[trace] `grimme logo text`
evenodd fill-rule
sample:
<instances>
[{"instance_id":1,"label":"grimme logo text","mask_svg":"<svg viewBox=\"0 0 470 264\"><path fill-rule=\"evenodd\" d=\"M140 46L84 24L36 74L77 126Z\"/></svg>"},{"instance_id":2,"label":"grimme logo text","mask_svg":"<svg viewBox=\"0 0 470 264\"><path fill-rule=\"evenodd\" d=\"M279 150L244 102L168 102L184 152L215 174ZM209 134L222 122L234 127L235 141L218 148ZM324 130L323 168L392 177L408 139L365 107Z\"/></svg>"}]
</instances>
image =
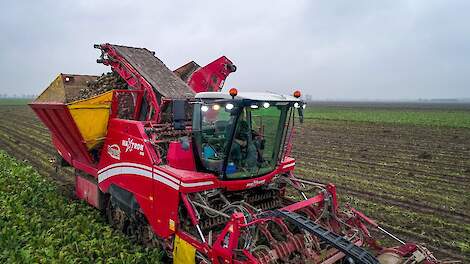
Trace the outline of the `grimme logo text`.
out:
<instances>
[{"instance_id":1,"label":"grimme logo text","mask_svg":"<svg viewBox=\"0 0 470 264\"><path fill-rule=\"evenodd\" d=\"M122 140L122 146L126 147L126 148L125 152L129 152L134 150L143 151L144 146L143 145L143 144L133 142L133 139L131 138L126 139L128 140Z\"/></svg>"}]
</instances>

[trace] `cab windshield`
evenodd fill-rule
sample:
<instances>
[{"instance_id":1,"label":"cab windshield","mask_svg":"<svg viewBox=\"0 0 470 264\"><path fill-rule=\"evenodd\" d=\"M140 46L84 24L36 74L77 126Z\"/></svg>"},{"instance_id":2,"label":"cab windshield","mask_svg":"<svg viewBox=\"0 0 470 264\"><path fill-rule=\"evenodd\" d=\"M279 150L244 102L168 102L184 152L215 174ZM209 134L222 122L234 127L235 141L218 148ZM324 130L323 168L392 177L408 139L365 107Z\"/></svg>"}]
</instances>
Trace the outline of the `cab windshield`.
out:
<instances>
[{"instance_id":1,"label":"cab windshield","mask_svg":"<svg viewBox=\"0 0 470 264\"><path fill-rule=\"evenodd\" d=\"M196 106L194 121L198 123L193 125L196 144L202 165L208 170L230 179L235 179L260 176L274 170L277 163L284 131L284 126L289 106L286 102L277 102L266 103L241 102L237 103L220 103L204 103Z\"/></svg>"}]
</instances>

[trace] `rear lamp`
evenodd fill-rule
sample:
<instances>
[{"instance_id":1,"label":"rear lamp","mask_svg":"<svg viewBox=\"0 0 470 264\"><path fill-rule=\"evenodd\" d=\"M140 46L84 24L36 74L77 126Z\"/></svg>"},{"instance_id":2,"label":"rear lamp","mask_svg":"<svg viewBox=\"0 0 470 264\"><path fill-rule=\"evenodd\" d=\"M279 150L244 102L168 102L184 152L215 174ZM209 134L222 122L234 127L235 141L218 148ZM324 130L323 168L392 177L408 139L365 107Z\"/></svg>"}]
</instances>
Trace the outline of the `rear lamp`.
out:
<instances>
[{"instance_id":1,"label":"rear lamp","mask_svg":"<svg viewBox=\"0 0 470 264\"><path fill-rule=\"evenodd\" d=\"M233 97L234 97L238 94L238 90L236 88L232 88L229 90L229 94Z\"/></svg>"},{"instance_id":2,"label":"rear lamp","mask_svg":"<svg viewBox=\"0 0 470 264\"><path fill-rule=\"evenodd\" d=\"M301 92L298 90L296 90L293 94L294 97L299 98L301 97Z\"/></svg>"}]
</instances>

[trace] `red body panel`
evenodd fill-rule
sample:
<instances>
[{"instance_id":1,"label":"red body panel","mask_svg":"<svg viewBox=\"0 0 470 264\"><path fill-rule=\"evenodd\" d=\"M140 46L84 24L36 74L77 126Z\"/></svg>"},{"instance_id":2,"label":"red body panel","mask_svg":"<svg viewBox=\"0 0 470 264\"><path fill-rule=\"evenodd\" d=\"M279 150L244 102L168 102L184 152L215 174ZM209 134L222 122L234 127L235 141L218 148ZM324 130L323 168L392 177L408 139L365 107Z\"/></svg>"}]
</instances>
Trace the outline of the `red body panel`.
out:
<instances>
[{"instance_id":1,"label":"red body panel","mask_svg":"<svg viewBox=\"0 0 470 264\"><path fill-rule=\"evenodd\" d=\"M155 115L147 117L153 120L157 120L158 116L159 116L160 106L151 84L142 76L138 73L136 69L129 63L109 44L104 44L100 47L109 54L108 55L113 59L104 61L104 65L109 65L127 82L129 86L133 87L138 90L146 91L145 95L147 100L152 107L155 111Z\"/></svg>"},{"instance_id":2,"label":"red body panel","mask_svg":"<svg viewBox=\"0 0 470 264\"><path fill-rule=\"evenodd\" d=\"M169 143L169 148L167 157L168 163L171 167L179 169L195 171L196 170L195 159L192 149L192 144L189 144L187 148L183 148L182 143L178 141L173 141Z\"/></svg>"},{"instance_id":3,"label":"red body panel","mask_svg":"<svg viewBox=\"0 0 470 264\"><path fill-rule=\"evenodd\" d=\"M225 80L230 73L235 71L237 69L230 60L224 56L223 56L218 59L205 66L200 68L193 73L188 81L188 85L197 93L202 92L219 91L221 90Z\"/></svg>"},{"instance_id":4,"label":"red body panel","mask_svg":"<svg viewBox=\"0 0 470 264\"><path fill-rule=\"evenodd\" d=\"M157 235L161 237L167 237L176 231L172 223L178 223L178 205L180 201L179 193L186 193L195 192L217 188L224 188L228 190L241 190L258 186L267 183L277 174L293 169L293 159L288 158L273 172L255 179L243 180L220 180L214 174L194 171L196 165L190 164L187 170L165 165L158 166L159 160L145 133L144 122L115 119L111 119L108 128L108 134L102 150L98 174L99 189L106 193L110 185L114 184L134 194L141 208Z\"/></svg>"},{"instance_id":5,"label":"red body panel","mask_svg":"<svg viewBox=\"0 0 470 264\"><path fill-rule=\"evenodd\" d=\"M61 103L34 103L30 105L40 119L51 132L52 142L62 157L70 164L96 177L96 169L89 154L83 139L66 105Z\"/></svg>"},{"instance_id":6,"label":"red body panel","mask_svg":"<svg viewBox=\"0 0 470 264\"><path fill-rule=\"evenodd\" d=\"M78 198L84 200L91 205L97 208L100 208L100 195L98 186L96 180L93 182L79 175L76 175L75 190L76 194Z\"/></svg>"},{"instance_id":7,"label":"red body panel","mask_svg":"<svg viewBox=\"0 0 470 264\"><path fill-rule=\"evenodd\" d=\"M106 193L110 185L114 184L132 193L133 193L143 212L156 234L162 237L167 237L175 231L169 229L169 221L177 222L177 208L179 200L177 181L159 171L155 164L157 164L156 154L148 140L142 122L116 119L112 119L109 123L108 130L108 134L104 144L99 165L98 178L100 189Z\"/></svg>"}]
</instances>

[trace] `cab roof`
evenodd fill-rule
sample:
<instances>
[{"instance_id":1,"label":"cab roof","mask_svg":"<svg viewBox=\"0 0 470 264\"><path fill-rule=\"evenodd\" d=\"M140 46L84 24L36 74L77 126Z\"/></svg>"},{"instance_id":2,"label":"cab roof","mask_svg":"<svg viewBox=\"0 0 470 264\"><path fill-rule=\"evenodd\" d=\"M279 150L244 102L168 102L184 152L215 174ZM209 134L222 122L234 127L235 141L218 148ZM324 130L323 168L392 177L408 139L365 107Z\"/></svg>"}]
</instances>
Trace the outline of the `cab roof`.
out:
<instances>
[{"instance_id":1,"label":"cab roof","mask_svg":"<svg viewBox=\"0 0 470 264\"><path fill-rule=\"evenodd\" d=\"M287 95L282 95L273 93L253 92L240 92L233 98L236 100L243 100L243 99L256 101L271 102L299 102L302 100L293 96ZM231 100L232 96L227 92L200 92L195 95L195 99L222 99Z\"/></svg>"}]
</instances>

